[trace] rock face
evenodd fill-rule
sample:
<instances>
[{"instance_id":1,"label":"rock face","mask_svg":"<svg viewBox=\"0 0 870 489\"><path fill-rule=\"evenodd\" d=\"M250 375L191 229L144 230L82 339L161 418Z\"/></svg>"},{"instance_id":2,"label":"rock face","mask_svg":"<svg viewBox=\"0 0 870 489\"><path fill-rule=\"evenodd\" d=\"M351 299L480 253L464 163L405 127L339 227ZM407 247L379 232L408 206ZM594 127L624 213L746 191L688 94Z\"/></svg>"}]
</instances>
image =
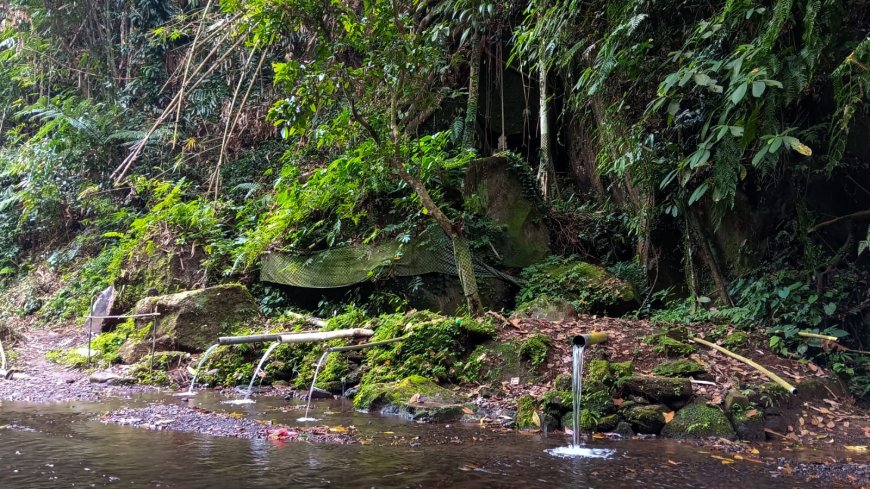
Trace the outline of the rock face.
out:
<instances>
[{"instance_id":1,"label":"rock face","mask_svg":"<svg viewBox=\"0 0 870 489\"><path fill-rule=\"evenodd\" d=\"M502 258L502 264L509 267L525 267L541 261L550 254L550 245L549 232L543 221L544 215L534 193L534 188L529 189L518 170L513 169L508 158L497 156L473 160L469 165L464 184L466 204L503 227L503 231L493 244Z\"/></svg>"},{"instance_id":2,"label":"rock face","mask_svg":"<svg viewBox=\"0 0 870 489\"><path fill-rule=\"evenodd\" d=\"M244 286L237 284L228 284L214 287L143 299L138 302L135 309L136 314L156 312L161 314L155 318L158 339L165 338L176 349L186 351L201 351L213 344L218 337L234 325L254 319L258 313L257 305L252 296ZM137 327L146 327L153 318L142 318L137 321Z\"/></svg>"},{"instance_id":3,"label":"rock face","mask_svg":"<svg viewBox=\"0 0 870 489\"><path fill-rule=\"evenodd\" d=\"M654 404L652 405L639 405L633 406L625 410L624 415L626 420L637 434L658 434L665 425L664 413L671 411L668 407L662 404Z\"/></svg>"}]
</instances>

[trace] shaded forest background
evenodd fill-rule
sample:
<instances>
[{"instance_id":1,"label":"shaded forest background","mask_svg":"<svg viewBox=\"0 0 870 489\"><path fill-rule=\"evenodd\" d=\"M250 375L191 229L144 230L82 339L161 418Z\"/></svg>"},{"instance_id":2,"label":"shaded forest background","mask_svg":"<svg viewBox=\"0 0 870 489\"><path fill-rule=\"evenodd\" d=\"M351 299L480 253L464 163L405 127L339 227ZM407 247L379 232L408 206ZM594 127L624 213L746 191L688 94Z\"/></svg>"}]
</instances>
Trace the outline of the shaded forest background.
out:
<instances>
[{"instance_id":1,"label":"shaded forest background","mask_svg":"<svg viewBox=\"0 0 870 489\"><path fill-rule=\"evenodd\" d=\"M0 50L0 288L21 292L25 300L2 306L4 317L32 318L45 323L68 322L85 314L93 295L111 283L121 288L118 309L128 309L152 288L160 294L238 280L250 286L266 315L304 306L324 316L355 307L373 315L411 307L423 281L381 277L369 284L323 292L268 285L257 278L259 259L273 249L316 251L364 243L407 242L439 227L451 241L466 311L517 305L513 298L494 305L480 295L471 257L526 279L519 300L559 289L532 270L506 266L493 244L500 226L476 211L476 200L462 195L466 168L495 153L509 160L541 207L552 256L544 264L581 260L603 266L637 290L637 302L628 314L680 322L722 321L767 333L771 347L783 354L816 359L842 374L860 396L870 393L866 351L870 346L869 252L870 242L870 9L863 0L681 2L540 0L530 2L438 1L107 0L3 2ZM800 330L834 336L851 349L796 336Z\"/></svg>"}]
</instances>

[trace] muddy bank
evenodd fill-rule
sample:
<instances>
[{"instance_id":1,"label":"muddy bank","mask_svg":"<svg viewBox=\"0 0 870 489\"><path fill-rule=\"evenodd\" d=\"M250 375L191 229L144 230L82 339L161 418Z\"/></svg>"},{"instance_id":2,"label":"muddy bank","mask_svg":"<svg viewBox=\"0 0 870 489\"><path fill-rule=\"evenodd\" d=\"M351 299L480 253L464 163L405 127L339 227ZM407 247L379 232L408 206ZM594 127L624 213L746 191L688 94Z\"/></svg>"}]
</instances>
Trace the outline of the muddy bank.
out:
<instances>
[{"instance_id":1,"label":"muddy bank","mask_svg":"<svg viewBox=\"0 0 870 489\"><path fill-rule=\"evenodd\" d=\"M267 439L275 441L301 441L315 443L332 443L345 444L354 443L354 428L320 426L312 427L290 427L247 418L240 414L230 413L219 413L196 407L162 404L155 404L144 408L124 408L107 413L100 418L102 422L160 431L164 430L205 434L213 436L247 439Z\"/></svg>"}]
</instances>

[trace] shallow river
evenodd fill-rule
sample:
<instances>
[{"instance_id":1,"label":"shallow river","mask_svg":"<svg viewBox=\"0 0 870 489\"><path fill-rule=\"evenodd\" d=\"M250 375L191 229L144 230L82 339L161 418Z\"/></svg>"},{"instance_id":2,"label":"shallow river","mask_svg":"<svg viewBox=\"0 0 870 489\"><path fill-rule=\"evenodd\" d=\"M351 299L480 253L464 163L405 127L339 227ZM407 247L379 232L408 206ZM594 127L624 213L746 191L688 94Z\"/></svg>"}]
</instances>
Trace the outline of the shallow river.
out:
<instances>
[{"instance_id":1,"label":"shallow river","mask_svg":"<svg viewBox=\"0 0 870 489\"><path fill-rule=\"evenodd\" d=\"M347 426L353 424L367 444L333 445L230 439L195 434L148 430L100 423L99 414L122 406L140 406L152 402L181 403L181 399L154 395L99 403L71 403L46 405L0 402L0 488L121 487L202 488L270 487L435 488L642 488L653 487L733 488L814 487L796 478L778 478L768 466L744 461L728 465L695 447L664 440L594 442L589 446L614 450L609 459L559 458L544 451L567 444L564 435L550 436L489 433L473 425L432 426L355 412L348 403L320 401L313 408L320 424ZM259 399L255 405L224 406L215 393L199 394L193 405L294 425L301 412L298 406L279 399Z\"/></svg>"}]
</instances>

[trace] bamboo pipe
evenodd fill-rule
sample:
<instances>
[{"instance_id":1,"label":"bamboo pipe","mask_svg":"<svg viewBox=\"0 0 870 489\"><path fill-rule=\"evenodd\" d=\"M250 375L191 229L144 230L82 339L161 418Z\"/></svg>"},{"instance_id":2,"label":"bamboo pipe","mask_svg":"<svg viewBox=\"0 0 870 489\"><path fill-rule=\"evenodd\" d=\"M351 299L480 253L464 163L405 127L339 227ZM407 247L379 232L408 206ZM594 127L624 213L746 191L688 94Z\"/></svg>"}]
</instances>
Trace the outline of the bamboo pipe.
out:
<instances>
[{"instance_id":1,"label":"bamboo pipe","mask_svg":"<svg viewBox=\"0 0 870 489\"><path fill-rule=\"evenodd\" d=\"M817 334L815 333L801 331L802 332L797 332L798 336L809 338L813 338L831 341L833 342L837 342L838 338L833 336Z\"/></svg>"},{"instance_id":2,"label":"bamboo pipe","mask_svg":"<svg viewBox=\"0 0 870 489\"><path fill-rule=\"evenodd\" d=\"M572 339L572 344L575 346L585 347L601 343L608 340L608 334L604 332L592 332L590 333L586 333L574 336Z\"/></svg>"},{"instance_id":3,"label":"bamboo pipe","mask_svg":"<svg viewBox=\"0 0 870 489\"><path fill-rule=\"evenodd\" d=\"M755 362L747 358L732 352L720 346L697 337L690 337L689 341L704 345L719 351L730 357L742 362L754 368L778 384L791 394L795 394L797 390L794 386L783 379L766 368Z\"/></svg>"},{"instance_id":4,"label":"bamboo pipe","mask_svg":"<svg viewBox=\"0 0 870 489\"><path fill-rule=\"evenodd\" d=\"M241 336L231 336L219 337L217 342L221 345L233 345L251 343L270 342L279 341L281 336L287 333L280 333L278 334L265 334Z\"/></svg>"},{"instance_id":5,"label":"bamboo pipe","mask_svg":"<svg viewBox=\"0 0 870 489\"><path fill-rule=\"evenodd\" d=\"M372 347L380 346L393 343L399 342L407 339L407 336L404 336L381 341L364 343L362 344L338 347L333 347L326 350L328 352L342 352L359 350Z\"/></svg>"},{"instance_id":6,"label":"bamboo pipe","mask_svg":"<svg viewBox=\"0 0 870 489\"><path fill-rule=\"evenodd\" d=\"M353 329L349 329L323 332L290 334L280 335L277 341L284 343L293 343L318 342L341 338L370 337L374 335L374 331L370 329L357 328Z\"/></svg>"}]
</instances>

